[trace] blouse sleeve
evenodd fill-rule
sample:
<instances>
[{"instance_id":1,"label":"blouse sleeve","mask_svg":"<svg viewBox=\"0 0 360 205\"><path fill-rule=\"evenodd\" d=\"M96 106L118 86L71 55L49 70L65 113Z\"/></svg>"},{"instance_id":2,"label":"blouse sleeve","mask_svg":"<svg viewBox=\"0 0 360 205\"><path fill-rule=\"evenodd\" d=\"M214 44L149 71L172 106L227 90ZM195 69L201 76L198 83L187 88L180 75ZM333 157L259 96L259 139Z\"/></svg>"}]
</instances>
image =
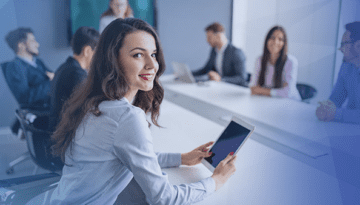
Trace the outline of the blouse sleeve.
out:
<instances>
[{"instance_id":1,"label":"blouse sleeve","mask_svg":"<svg viewBox=\"0 0 360 205\"><path fill-rule=\"evenodd\" d=\"M176 159L175 155L158 154L158 156L154 153L151 133L146 121L145 114L135 110L130 110L123 118L118 130L118 136L114 141L114 150L115 154L120 160L133 174L135 179L145 194L148 202L151 204L189 204L194 203L203 199L208 195L215 191L215 181L210 177L195 183L178 185L171 185L166 174L162 172L159 163L163 165L179 165L174 163L172 164L170 158Z\"/></svg>"},{"instance_id":2,"label":"blouse sleeve","mask_svg":"<svg viewBox=\"0 0 360 205\"><path fill-rule=\"evenodd\" d=\"M100 17L99 30L100 35L108 24L107 20L103 17L101 19Z\"/></svg>"},{"instance_id":3,"label":"blouse sleeve","mask_svg":"<svg viewBox=\"0 0 360 205\"><path fill-rule=\"evenodd\" d=\"M296 58L294 57L288 56L288 58L284 66L283 77L283 84L285 84L286 82L287 85L281 88L275 88L271 89L271 93L270 93L272 97L289 97L292 91L290 90L296 88L296 84L298 67L298 63Z\"/></svg>"},{"instance_id":4,"label":"blouse sleeve","mask_svg":"<svg viewBox=\"0 0 360 205\"><path fill-rule=\"evenodd\" d=\"M255 68L254 72L251 77L251 81L250 82L249 87L253 87L257 85L258 83L258 79L260 74L261 62L261 57L260 57L256 60L255 64Z\"/></svg>"}]
</instances>

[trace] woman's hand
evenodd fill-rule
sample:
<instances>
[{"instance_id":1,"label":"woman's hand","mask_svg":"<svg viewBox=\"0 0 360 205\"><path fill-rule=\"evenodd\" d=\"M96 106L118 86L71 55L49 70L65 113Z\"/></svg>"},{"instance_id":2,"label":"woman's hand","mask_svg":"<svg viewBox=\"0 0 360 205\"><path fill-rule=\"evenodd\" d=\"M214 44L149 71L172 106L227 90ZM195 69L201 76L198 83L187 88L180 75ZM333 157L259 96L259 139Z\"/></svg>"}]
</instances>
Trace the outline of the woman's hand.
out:
<instances>
[{"instance_id":1,"label":"woman's hand","mask_svg":"<svg viewBox=\"0 0 360 205\"><path fill-rule=\"evenodd\" d=\"M271 89L267 88L264 88L259 86L255 86L250 88L251 90L251 94L254 95L261 95L270 96Z\"/></svg>"},{"instance_id":2,"label":"woman's hand","mask_svg":"<svg viewBox=\"0 0 360 205\"><path fill-rule=\"evenodd\" d=\"M236 170L235 166L234 164L236 160L236 156L233 156L234 152L231 152L226 158L221 161L215 169L213 174L212 177L214 179L216 186L216 190L220 189L226 182L230 177L232 175L233 175Z\"/></svg>"},{"instance_id":3,"label":"woman's hand","mask_svg":"<svg viewBox=\"0 0 360 205\"><path fill-rule=\"evenodd\" d=\"M181 164L183 165L192 166L200 163L203 158L208 157L212 154L207 152L209 149L207 148L215 142L209 142L203 145L202 145L190 152L181 154Z\"/></svg>"}]
</instances>

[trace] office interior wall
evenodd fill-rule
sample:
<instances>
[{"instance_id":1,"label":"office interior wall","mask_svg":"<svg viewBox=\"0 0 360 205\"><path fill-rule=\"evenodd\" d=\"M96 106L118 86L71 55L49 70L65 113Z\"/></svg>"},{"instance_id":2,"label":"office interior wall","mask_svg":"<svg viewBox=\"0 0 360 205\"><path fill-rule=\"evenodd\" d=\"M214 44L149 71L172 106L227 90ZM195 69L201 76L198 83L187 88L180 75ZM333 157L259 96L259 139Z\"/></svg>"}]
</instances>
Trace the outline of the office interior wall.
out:
<instances>
[{"instance_id":1,"label":"office interior wall","mask_svg":"<svg viewBox=\"0 0 360 205\"><path fill-rule=\"evenodd\" d=\"M257 0L234 0L234 4L240 2L246 1L247 7L246 23L233 24L233 28L239 26L245 31L245 37L237 34L233 33L232 38L235 45L243 47L248 60L247 65L248 72L253 73L256 60L262 53L265 37L270 28L276 25L280 25L284 27L287 33L288 38L289 54L293 55L297 58L299 63L298 78L298 83L305 83L314 86L318 91L318 96L311 102L327 99L330 95L334 73L334 69L337 37L338 33L338 25L340 4L340 0L295 0L291 1L285 0L271 0L267 1ZM238 8L234 7L234 15Z\"/></svg>"},{"instance_id":2,"label":"office interior wall","mask_svg":"<svg viewBox=\"0 0 360 205\"><path fill-rule=\"evenodd\" d=\"M63 63L72 52L68 44L66 27L68 16L67 18L66 0L59 1L57 0L34 0L30 1L24 0L2 0L0 3L0 54L0 62L12 60L15 56L14 52L9 48L4 39L8 32L17 28L18 27L31 27L37 40L40 44L39 50L40 54L39 56L49 68L55 71L61 63ZM15 117L14 112L17 107L17 103L6 83L1 71L0 73L0 94L1 98L0 103L0 127L9 126Z\"/></svg>"},{"instance_id":3,"label":"office interior wall","mask_svg":"<svg viewBox=\"0 0 360 205\"><path fill-rule=\"evenodd\" d=\"M216 21L224 25L227 37L230 38L231 18L231 0L224 0L220 1L216 0L199 0L193 1L189 0L173 1L158 0L157 2L158 20L158 31L164 51L166 64L167 66L166 73L172 73L173 71L171 64L172 61L187 63L191 70L195 70L205 65L205 64L209 57L211 48L206 41L205 27L210 24Z\"/></svg>"}]
</instances>

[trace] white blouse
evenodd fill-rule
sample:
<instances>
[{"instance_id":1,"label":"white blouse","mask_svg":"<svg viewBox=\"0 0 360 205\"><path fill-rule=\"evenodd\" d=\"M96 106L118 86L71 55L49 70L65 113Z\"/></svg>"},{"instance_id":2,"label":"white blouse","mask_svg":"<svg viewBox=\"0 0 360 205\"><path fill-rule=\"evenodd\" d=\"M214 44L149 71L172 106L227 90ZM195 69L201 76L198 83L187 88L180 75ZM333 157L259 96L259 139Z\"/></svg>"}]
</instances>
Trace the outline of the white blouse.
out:
<instances>
[{"instance_id":1,"label":"white blouse","mask_svg":"<svg viewBox=\"0 0 360 205\"><path fill-rule=\"evenodd\" d=\"M99 29L99 33L101 34L106 27L113 21L118 18L115 16L105 16L100 18Z\"/></svg>"},{"instance_id":2,"label":"white blouse","mask_svg":"<svg viewBox=\"0 0 360 205\"><path fill-rule=\"evenodd\" d=\"M66 150L65 163L71 166L64 166L62 176L58 186L51 195L51 204L112 204L116 201L117 197L129 183L133 177L139 185L146 196L146 200L151 204L190 204L201 200L215 191L215 183L213 179L209 177L198 182L189 184L183 184L178 186L169 184L167 174L161 171L161 167L171 167L180 166L181 162L181 153L155 153L153 148L152 137L144 111L130 104L126 98L116 101L104 101L98 106L102 114L98 118L92 114L88 114L78 128L73 142L72 151L72 155L70 155L69 149Z\"/></svg>"},{"instance_id":3,"label":"white blouse","mask_svg":"<svg viewBox=\"0 0 360 205\"><path fill-rule=\"evenodd\" d=\"M272 97L285 97L301 101L300 95L296 87L298 68L298 62L296 58L292 55L288 55L284 67L282 77L282 82L283 84L287 83L287 86L280 88L276 88L273 80L275 76L275 66L268 62L265 73L265 78L264 87L272 89L270 93ZM258 85L258 79L260 75L261 69L261 61L262 57L260 56L257 60L255 64L255 71L251 78L251 81L248 87L252 87Z\"/></svg>"}]
</instances>

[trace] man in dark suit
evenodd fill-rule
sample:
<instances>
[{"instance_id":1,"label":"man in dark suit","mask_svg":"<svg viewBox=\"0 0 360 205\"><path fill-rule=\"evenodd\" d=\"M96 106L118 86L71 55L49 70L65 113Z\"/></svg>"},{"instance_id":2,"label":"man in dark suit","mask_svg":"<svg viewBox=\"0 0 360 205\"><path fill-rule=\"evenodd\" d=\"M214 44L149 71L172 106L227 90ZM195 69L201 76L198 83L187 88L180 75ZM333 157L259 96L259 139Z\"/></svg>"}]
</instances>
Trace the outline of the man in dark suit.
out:
<instances>
[{"instance_id":1,"label":"man in dark suit","mask_svg":"<svg viewBox=\"0 0 360 205\"><path fill-rule=\"evenodd\" d=\"M70 97L75 88L81 84L85 80L87 76L87 72L90 66L91 61L94 51L99 39L99 32L92 28L86 27L80 27L73 36L71 44L73 52L73 56L68 57L65 63L60 66L55 73L55 75L51 89L51 98L50 115L49 130L54 131L56 127L60 120L61 115L61 111L64 104Z\"/></svg>"},{"instance_id":2,"label":"man in dark suit","mask_svg":"<svg viewBox=\"0 0 360 205\"><path fill-rule=\"evenodd\" d=\"M15 59L9 62L2 63L1 66L6 81L12 93L19 104L20 108L29 108L33 110L39 110L43 111L49 109L50 99L50 82L54 76L54 72L47 68L43 62L37 57L39 53L39 44L36 40L32 30L29 28L19 28L8 33L5 39L10 48L14 51L16 55ZM19 121L15 120L11 126L12 133L18 133L20 126ZM23 137L20 133L19 137ZM44 124L41 121L40 124Z\"/></svg>"},{"instance_id":3,"label":"man in dark suit","mask_svg":"<svg viewBox=\"0 0 360 205\"><path fill-rule=\"evenodd\" d=\"M210 57L208 61L204 67L192 73L194 76L198 76L207 74L210 80L219 81L223 81L243 86L247 86L245 68L245 56L243 52L239 49L235 47L230 43L226 37L224 27L220 24L216 22L210 25L205 29L207 37L207 41L213 49L211 50Z\"/></svg>"},{"instance_id":4,"label":"man in dark suit","mask_svg":"<svg viewBox=\"0 0 360 205\"><path fill-rule=\"evenodd\" d=\"M46 67L40 59L36 57L39 53L39 44L36 40L32 30L29 28L19 28L13 31L12 31L6 36L6 40L11 49L16 53L15 60L1 64L5 79L10 89L21 107L48 107L50 98L49 94L50 88L50 82L54 75L52 71Z\"/></svg>"}]
</instances>

